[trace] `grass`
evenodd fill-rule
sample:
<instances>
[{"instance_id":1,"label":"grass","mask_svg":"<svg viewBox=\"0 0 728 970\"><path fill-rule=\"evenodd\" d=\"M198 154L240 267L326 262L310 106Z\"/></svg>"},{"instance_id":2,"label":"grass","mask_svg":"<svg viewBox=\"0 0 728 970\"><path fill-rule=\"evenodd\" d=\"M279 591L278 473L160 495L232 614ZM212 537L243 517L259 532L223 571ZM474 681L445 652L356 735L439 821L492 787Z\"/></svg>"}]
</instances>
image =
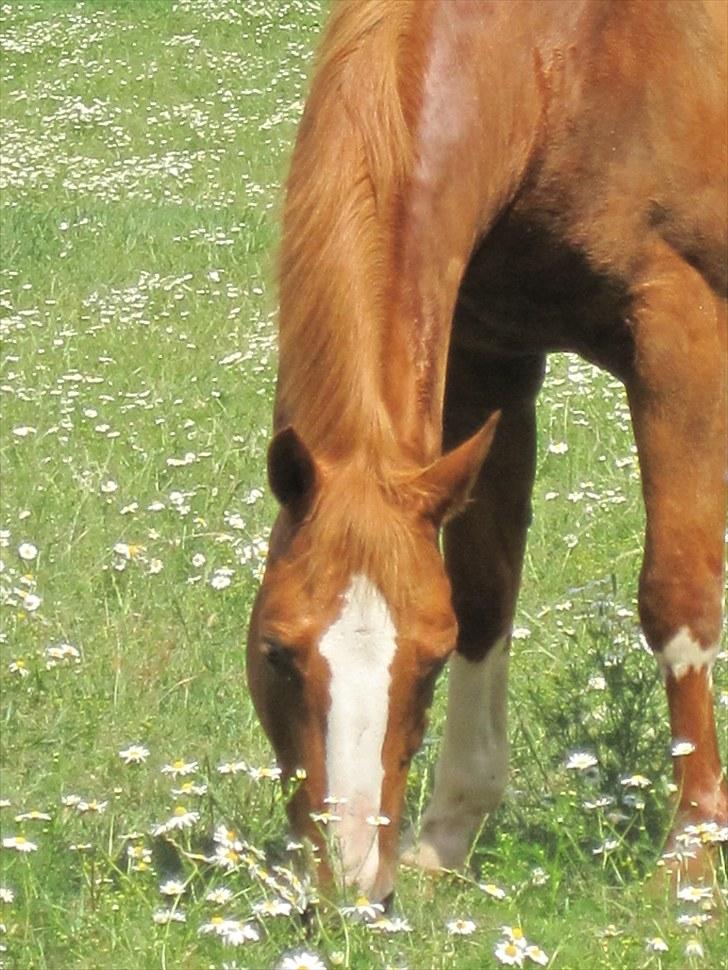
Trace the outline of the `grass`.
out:
<instances>
[{"instance_id":1,"label":"grass","mask_svg":"<svg viewBox=\"0 0 728 970\"><path fill-rule=\"evenodd\" d=\"M323 11L316 0L153 0L124 4L48 0L3 5L2 138L2 488L0 685L2 692L2 837L25 836L37 850L0 849L3 962L8 969L271 967L292 947L314 950L329 967L494 967L503 924L522 929L556 968L716 967L724 965L728 931L719 908L720 880L710 902L674 904L643 890L669 823L669 740L662 688L637 628L635 594L643 523L636 461L622 387L574 357L554 357L540 405L540 463L524 586L517 621L511 694L512 776L506 803L484 827L467 872L438 878L402 871L396 909L412 930L387 934L348 919L333 902L302 921L294 908L313 891L290 876L280 785L256 771L219 772L228 760L266 767L272 758L245 691L243 653L247 616L264 561L266 534L275 509L263 477L275 370L274 304L271 275L281 184ZM430 733L411 771L407 810L416 822L429 789L444 712L444 681L437 689ZM218 934L199 932L216 912L254 927L260 939L226 947ZM224 823L247 842L231 868L210 864L216 827ZM724 653L716 666L719 731L726 740L728 688ZM255 916L253 905L284 893L295 905L288 916ZM179 805L199 816L190 827L154 836ZM564 767L574 751L593 752L599 765L584 773ZM150 752L140 764L126 764L120 754L135 742ZM187 777L162 772L177 760L196 766ZM476 923L469 936L447 930L453 918ZM159 893L169 879L183 882L179 896ZM703 914L705 926L683 926L677 917ZM222 886L233 900L214 903L205 897ZM157 912L184 914L185 921L154 922ZM636 773L647 777L646 788L622 783ZM645 946L656 935L670 948L664 953ZM696 940L704 955L685 953Z\"/></svg>"}]
</instances>

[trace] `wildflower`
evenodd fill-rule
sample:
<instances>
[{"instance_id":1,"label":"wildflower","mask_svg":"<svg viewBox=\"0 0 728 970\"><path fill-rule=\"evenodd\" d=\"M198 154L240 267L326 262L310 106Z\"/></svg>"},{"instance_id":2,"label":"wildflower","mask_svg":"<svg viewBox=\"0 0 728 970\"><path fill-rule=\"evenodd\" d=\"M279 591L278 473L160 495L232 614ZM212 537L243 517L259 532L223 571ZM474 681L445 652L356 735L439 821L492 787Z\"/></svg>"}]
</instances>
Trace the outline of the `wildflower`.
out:
<instances>
[{"instance_id":1,"label":"wildflower","mask_svg":"<svg viewBox=\"0 0 728 970\"><path fill-rule=\"evenodd\" d=\"M122 542L118 542L113 547L113 552L125 560L131 560L137 558L144 549L144 547L138 544L129 544Z\"/></svg>"},{"instance_id":2,"label":"wildflower","mask_svg":"<svg viewBox=\"0 0 728 970\"><path fill-rule=\"evenodd\" d=\"M240 760L232 762L226 762L218 766L217 769L218 773L223 775L230 774L234 775L239 773L248 771L248 766L245 761Z\"/></svg>"},{"instance_id":3,"label":"wildflower","mask_svg":"<svg viewBox=\"0 0 728 970\"><path fill-rule=\"evenodd\" d=\"M640 774L637 774L623 778L621 781L622 786L627 787L640 788L642 789L650 787L651 783L650 779Z\"/></svg>"},{"instance_id":4,"label":"wildflower","mask_svg":"<svg viewBox=\"0 0 728 970\"><path fill-rule=\"evenodd\" d=\"M536 945L530 944L525 947L524 952L529 958L531 961L543 966L548 965L549 958L547 954L539 947Z\"/></svg>"},{"instance_id":5,"label":"wildflower","mask_svg":"<svg viewBox=\"0 0 728 970\"><path fill-rule=\"evenodd\" d=\"M19 814L15 816L15 822L30 821L51 821L51 815L47 813L36 810L31 810L31 811Z\"/></svg>"},{"instance_id":6,"label":"wildflower","mask_svg":"<svg viewBox=\"0 0 728 970\"><path fill-rule=\"evenodd\" d=\"M704 951L703 947L699 941L695 939L690 939L686 945L684 952L686 956L700 958L704 957Z\"/></svg>"},{"instance_id":7,"label":"wildflower","mask_svg":"<svg viewBox=\"0 0 728 970\"><path fill-rule=\"evenodd\" d=\"M315 952L300 948L283 954L279 960L274 966L274 970L327 970L326 965Z\"/></svg>"},{"instance_id":8,"label":"wildflower","mask_svg":"<svg viewBox=\"0 0 728 970\"><path fill-rule=\"evenodd\" d=\"M388 934L405 933L412 932L412 925L405 919L397 917L392 918L380 917L370 924L371 929Z\"/></svg>"},{"instance_id":9,"label":"wildflower","mask_svg":"<svg viewBox=\"0 0 728 970\"><path fill-rule=\"evenodd\" d=\"M183 805L179 805L174 808L174 813L168 821L157 826L153 831L153 835L158 836L177 829L182 830L190 827L198 821L200 816L198 812L188 811Z\"/></svg>"},{"instance_id":10,"label":"wildflower","mask_svg":"<svg viewBox=\"0 0 728 970\"><path fill-rule=\"evenodd\" d=\"M196 783L190 780L183 783L179 789L172 789L172 793L176 796L187 796L192 795L200 797L206 794L208 789L207 785L203 783Z\"/></svg>"},{"instance_id":11,"label":"wildflower","mask_svg":"<svg viewBox=\"0 0 728 970\"><path fill-rule=\"evenodd\" d=\"M0 886L0 902L8 904L12 903L14 901L15 895L14 891L11 889L6 887Z\"/></svg>"},{"instance_id":12,"label":"wildflower","mask_svg":"<svg viewBox=\"0 0 728 970\"><path fill-rule=\"evenodd\" d=\"M276 780L280 779L282 773L280 768L276 766L271 767L249 767L248 772L249 775L253 781L259 781L263 779Z\"/></svg>"},{"instance_id":13,"label":"wildflower","mask_svg":"<svg viewBox=\"0 0 728 970\"><path fill-rule=\"evenodd\" d=\"M614 803L614 799L610 796L603 796L592 801L585 801L581 804L584 809L589 811L607 807Z\"/></svg>"},{"instance_id":14,"label":"wildflower","mask_svg":"<svg viewBox=\"0 0 728 970\"><path fill-rule=\"evenodd\" d=\"M72 659L79 663L80 659L80 653L77 648L67 643L61 643L48 646L45 651L46 659L46 669L52 669L58 663L68 659Z\"/></svg>"},{"instance_id":15,"label":"wildflower","mask_svg":"<svg viewBox=\"0 0 728 970\"><path fill-rule=\"evenodd\" d=\"M132 864L133 871L146 871L151 865L151 850L141 845L129 845L127 848L127 855Z\"/></svg>"},{"instance_id":16,"label":"wildflower","mask_svg":"<svg viewBox=\"0 0 728 970\"><path fill-rule=\"evenodd\" d=\"M272 899L270 900L264 900L253 905L253 912L258 916L268 917L287 916L291 914L292 907L291 903L281 899Z\"/></svg>"},{"instance_id":17,"label":"wildflower","mask_svg":"<svg viewBox=\"0 0 728 970\"><path fill-rule=\"evenodd\" d=\"M21 657L9 663L8 668L11 673L15 673L22 678L29 676L30 672L27 667L25 659Z\"/></svg>"},{"instance_id":18,"label":"wildflower","mask_svg":"<svg viewBox=\"0 0 728 970\"><path fill-rule=\"evenodd\" d=\"M342 915L348 916L365 920L371 920L376 919L378 914L384 912L384 906L378 903L371 903L365 895L358 896L353 905L341 907L340 911Z\"/></svg>"},{"instance_id":19,"label":"wildflower","mask_svg":"<svg viewBox=\"0 0 728 970\"><path fill-rule=\"evenodd\" d=\"M469 919L456 918L448 921L446 924L446 928L451 935L470 935L475 932L476 928L475 922Z\"/></svg>"},{"instance_id":20,"label":"wildflower","mask_svg":"<svg viewBox=\"0 0 728 970\"><path fill-rule=\"evenodd\" d=\"M235 946L242 945L247 942L257 942L260 938L260 931L252 924L230 919L228 927L222 935L224 944Z\"/></svg>"},{"instance_id":21,"label":"wildflower","mask_svg":"<svg viewBox=\"0 0 728 970\"><path fill-rule=\"evenodd\" d=\"M216 590L223 590L231 585L231 580L230 576L217 570L209 580L209 585Z\"/></svg>"},{"instance_id":22,"label":"wildflower","mask_svg":"<svg viewBox=\"0 0 728 970\"><path fill-rule=\"evenodd\" d=\"M238 839L237 834L234 830L228 828L224 825L219 825L215 830L213 838L215 842L226 847L231 848L238 852L242 852L244 847L243 843Z\"/></svg>"},{"instance_id":23,"label":"wildflower","mask_svg":"<svg viewBox=\"0 0 728 970\"><path fill-rule=\"evenodd\" d=\"M705 900L712 900L713 896L711 887L686 885L680 888L677 894L679 900L694 902L699 902Z\"/></svg>"},{"instance_id":24,"label":"wildflower","mask_svg":"<svg viewBox=\"0 0 728 970\"><path fill-rule=\"evenodd\" d=\"M234 894L228 887L219 887L207 893L205 899L218 905L224 905L232 900Z\"/></svg>"},{"instance_id":25,"label":"wildflower","mask_svg":"<svg viewBox=\"0 0 728 970\"><path fill-rule=\"evenodd\" d=\"M668 944L659 936L657 937L649 938L646 942L646 949L650 952L656 953L667 952L669 949Z\"/></svg>"},{"instance_id":26,"label":"wildflower","mask_svg":"<svg viewBox=\"0 0 728 970\"><path fill-rule=\"evenodd\" d=\"M567 770L572 770L585 771L598 765L598 758L587 752L575 752L569 756L568 760L565 766Z\"/></svg>"},{"instance_id":27,"label":"wildflower","mask_svg":"<svg viewBox=\"0 0 728 970\"><path fill-rule=\"evenodd\" d=\"M118 483L112 479L108 479L100 483L99 489L102 494L114 494L118 489Z\"/></svg>"},{"instance_id":28,"label":"wildflower","mask_svg":"<svg viewBox=\"0 0 728 970\"><path fill-rule=\"evenodd\" d=\"M696 747L692 742L685 740L680 741L674 741L671 747L671 753L673 757L680 757L689 755L695 751Z\"/></svg>"},{"instance_id":29,"label":"wildflower","mask_svg":"<svg viewBox=\"0 0 728 970\"><path fill-rule=\"evenodd\" d=\"M151 752L145 746L138 744L132 744L127 748L118 752L119 756L127 765L143 763Z\"/></svg>"},{"instance_id":30,"label":"wildflower","mask_svg":"<svg viewBox=\"0 0 728 970\"><path fill-rule=\"evenodd\" d=\"M504 936L522 949L524 949L526 945L526 940L522 930L520 927L512 927L508 925L503 925L500 927L502 935Z\"/></svg>"},{"instance_id":31,"label":"wildflower","mask_svg":"<svg viewBox=\"0 0 728 970\"><path fill-rule=\"evenodd\" d=\"M328 825L329 823L341 821L341 816L337 814L327 811L323 811L321 812L310 812L310 818L315 822L324 825Z\"/></svg>"},{"instance_id":32,"label":"wildflower","mask_svg":"<svg viewBox=\"0 0 728 970\"><path fill-rule=\"evenodd\" d=\"M177 759L171 764L164 765L160 771L164 774L169 774L174 778L186 776L197 771L199 767L197 760L188 763L181 759Z\"/></svg>"},{"instance_id":33,"label":"wildflower","mask_svg":"<svg viewBox=\"0 0 728 970\"><path fill-rule=\"evenodd\" d=\"M3 838L2 842L3 848L11 848L22 853L29 853L37 851L37 845L31 841L27 840L22 834L18 836L8 837Z\"/></svg>"},{"instance_id":34,"label":"wildflower","mask_svg":"<svg viewBox=\"0 0 728 970\"><path fill-rule=\"evenodd\" d=\"M694 914L680 914L677 919L678 925L686 927L697 928L702 928L706 923L710 921L712 917L709 913L696 913Z\"/></svg>"},{"instance_id":35,"label":"wildflower","mask_svg":"<svg viewBox=\"0 0 728 970\"><path fill-rule=\"evenodd\" d=\"M102 814L106 809L108 805L108 801L100 801L96 799L92 799L91 801L79 800L75 806L78 812L82 814Z\"/></svg>"},{"instance_id":36,"label":"wildflower","mask_svg":"<svg viewBox=\"0 0 728 970\"><path fill-rule=\"evenodd\" d=\"M532 870L531 881L534 886L541 886L546 884L550 878L550 875L541 867L536 867Z\"/></svg>"},{"instance_id":37,"label":"wildflower","mask_svg":"<svg viewBox=\"0 0 728 970\"><path fill-rule=\"evenodd\" d=\"M506 898L506 892L500 887L495 884L489 883L482 883L478 886L483 892L495 899L502 900Z\"/></svg>"},{"instance_id":38,"label":"wildflower","mask_svg":"<svg viewBox=\"0 0 728 970\"><path fill-rule=\"evenodd\" d=\"M612 839L606 840L599 846L593 850L593 855L605 855L617 848L619 844L618 840Z\"/></svg>"},{"instance_id":39,"label":"wildflower","mask_svg":"<svg viewBox=\"0 0 728 970\"><path fill-rule=\"evenodd\" d=\"M564 454L569 451L567 442L558 442L554 443L550 443L548 447L549 453L559 455Z\"/></svg>"},{"instance_id":40,"label":"wildflower","mask_svg":"<svg viewBox=\"0 0 728 970\"><path fill-rule=\"evenodd\" d=\"M186 890L186 885L181 880L169 879L159 886L159 892L164 895L173 896L181 896Z\"/></svg>"},{"instance_id":41,"label":"wildflower","mask_svg":"<svg viewBox=\"0 0 728 970\"><path fill-rule=\"evenodd\" d=\"M217 845L215 851L214 856L208 860L211 864L215 864L228 871L235 869L242 863L241 854L229 845Z\"/></svg>"},{"instance_id":42,"label":"wildflower","mask_svg":"<svg viewBox=\"0 0 728 970\"><path fill-rule=\"evenodd\" d=\"M36 594L20 590L18 592L22 599L22 607L28 612L35 612L40 606L42 601L41 597L37 596Z\"/></svg>"},{"instance_id":43,"label":"wildflower","mask_svg":"<svg viewBox=\"0 0 728 970\"><path fill-rule=\"evenodd\" d=\"M38 556L38 548L33 543L27 542L23 542L18 547L18 556L23 560L27 562L33 561Z\"/></svg>"},{"instance_id":44,"label":"wildflower","mask_svg":"<svg viewBox=\"0 0 728 970\"><path fill-rule=\"evenodd\" d=\"M371 815L366 817L366 824L376 827L387 826L391 824L391 821L389 817L382 815Z\"/></svg>"},{"instance_id":45,"label":"wildflower","mask_svg":"<svg viewBox=\"0 0 728 970\"><path fill-rule=\"evenodd\" d=\"M192 558L192 565L196 568L200 568L205 565L206 561L206 557L201 553L196 553Z\"/></svg>"},{"instance_id":46,"label":"wildflower","mask_svg":"<svg viewBox=\"0 0 728 970\"><path fill-rule=\"evenodd\" d=\"M496 946L494 952L495 956L501 964L522 967L524 960L524 950L509 940L502 940Z\"/></svg>"},{"instance_id":47,"label":"wildflower","mask_svg":"<svg viewBox=\"0 0 728 970\"><path fill-rule=\"evenodd\" d=\"M158 909L153 915L153 920L156 925L167 925L173 922L178 922L182 923L186 922L186 916L183 911L176 909Z\"/></svg>"},{"instance_id":48,"label":"wildflower","mask_svg":"<svg viewBox=\"0 0 728 970\"><path fill-rule=\"evenodd\" d=\"M74 794L63 796L61 798L61 803L66 807L76 807L81 801L81 797Z\"/></svg>"}]
</instances>

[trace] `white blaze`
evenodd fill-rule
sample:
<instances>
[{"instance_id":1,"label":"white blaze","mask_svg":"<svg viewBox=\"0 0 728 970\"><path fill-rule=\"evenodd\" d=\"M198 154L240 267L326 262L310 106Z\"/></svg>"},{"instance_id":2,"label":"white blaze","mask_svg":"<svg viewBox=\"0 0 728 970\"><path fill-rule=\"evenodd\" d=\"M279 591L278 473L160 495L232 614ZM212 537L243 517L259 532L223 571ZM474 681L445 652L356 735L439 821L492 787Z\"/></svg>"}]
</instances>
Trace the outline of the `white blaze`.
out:
<instances>
[{"instance_id":1,"label":"white blaze","mask_svg":"<svg viewBox=\"0 0 728 970\"><path fill-rule=\"evenodd\" d=\"M664 678L670 673L679 681L690 670L698 671L707 667L709 675L719 650L719 646L705 648L693 638L687 627L682 627L662 649L654 653Z\"/></svg>"},{"instance_id":2,"label":"white blaze","mask_svg":"<svg viewBox=\"0 0 728 970\"><path fill-rule=\"evenodd\" d=\"M322 637L319 648L321 654L328 662L331 673L330 691L331 703L328 715L326 746L327 789L330 797L343 800L331 810L342 819L331 826L333 834L338 840L346 878L359 884L364 892L369 892L374 884L379 864L378 828L366 822L366 817L380 815L381 793L384 771L382 753L388 719L390 679L390 666L396 650L396 630L387 603L377 588L362 574L354 575L345 594L342 612Z\"/></svg>"}]
</instances>

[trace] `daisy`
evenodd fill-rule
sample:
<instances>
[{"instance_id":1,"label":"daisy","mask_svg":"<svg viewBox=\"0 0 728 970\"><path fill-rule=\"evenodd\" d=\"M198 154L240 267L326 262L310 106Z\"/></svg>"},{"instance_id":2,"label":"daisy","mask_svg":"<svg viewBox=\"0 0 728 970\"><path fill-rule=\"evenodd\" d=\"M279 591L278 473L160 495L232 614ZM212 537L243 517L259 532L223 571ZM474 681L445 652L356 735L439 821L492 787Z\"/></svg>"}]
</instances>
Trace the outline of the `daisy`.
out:
<instances>
[{"instance_id":1,"label":"daisy","mask_svg":"<svg viewBox=\"0 0 728 970\"><path fill-rule=\"evenodd\" d=\"M153 831L153 835L158 836L174 830L182 830L190 827L199 821L200 816L198 812L188 811L183 805L179 805L174 808L174 813L168 821L157 826Z\"/></svg>"},{"instance_id":2,"label":"daisy","mask_svg":"<svg viewBox=\"0 0 728 970\"><path fill-rule=\"evenodd\" d=\"M249 775L253 781L259 781L263 779L276 780L280 779L282 773L280 768L276 766L271 767L249 767L248 772Z\"/></svg>"},{"instance_id":3,"label":"daisy","mask_svg":"<svg viewBox=\"0 0 728 970\"><path fill-rule=\"evenodd\" d=\"M78 649L67 642L48 646L45 651L47 669L52 669L56 664L65 660L72 659L79 663L80 659L80 653Z\"/></svg>"},{"instance_id":4,"label":"daisy","mask_svg":"<svg viewBox=\"0 0 728 970\"><path fill-rule=\"evenodd\" d=\"M230 871L240 866L243 860L240 854L233 848L227 845L217 845L213 856L208 859L211 864L216 865L227 871Z\"/></svg>"},{"instance_id":5,"label":"daisy","mask_svg":"<svg viewBox=\"0 0 728 970\"><path fill-rule=\"evenodd\" d=\"M28 812L19 814L15 816L15 822L28 821L51 821L51 815L47 813L36 810L33 810Z\"/></svg>"},{"instance_id":6,"label":"daisy","mask_svg":"<svg viewBox=\"0 0 728 970\"><path fill-rule=\"evenodd\" d=\"M495 884L489 883L482 883L478 886L483 892L495 899L502 900L506 898L506 892L500 887Z\"/></svg>"},{"instance_id":7,"label":"daisy","mask_svg":"<svg viewBox=\"0 0 728 970\"><path fill-rule=\"evenodd\" d=\"M23 560L27 562L33 561L38 556L38 548L33 543L27 542L23 542L18 547L18 556Z\"/></svg>"},{"instance_id":8,"label":"daisy","mask_svg":"<svg viewBox=\"0 0 728 970\"><path fill-rule=\"evenodd\" d=\"M371 815L366 817L366 823L371 826L378 827L387 826L391 824L391 821L389 817L382 815Z\"/></svg>"},{"instance_id":9,"label":"daisy","mask_svg":"<svg viewBox=\"0 0 728 970\"><path fill-rule=\"evenodd\" d=\"M522 930L520 927L512 927L508 925L502 925L500 928L503 935L513 943L523 949L526 947L526 940Z\"/></svg>"},{"instance_id":10,"label":"daisy","mask_svg":"<svg viewBox=\"0 0 728 970\"><path fill-rule=\"evenodd\" d=\"M239 946L249 942L256 942L260 940L260 932L252 923L246 923L236 920L228 920L225 930L221 935L225 944L232 946Z\"/></svg>"},{"instance_id":11,"label":"daisy","mask_svg":"<svg viewBox=\"0 0 728 970\"><path fill-rule=\"evenodd\" d=\"M524 951L510 940L499 941L494 950L495 957L503 964L506 965L522 967L524 959Z\"/></svg>"},{"instance_id":12,"label":"daisy","mask_svg":"<svg viewBox=\"0 0 728 970\"><path fill-rule=\"evenodd\" d=\"M291 903L281 899L262 900L253 905L253 911L255 915L266 917L289 916L292 910Z\"/></svg>"},{"instance_id":13,"label":"daisy","mask_svg":"<svg viewBox=\"0 0 728 970\"><path fill-rule=\"evenodd\" d=\"M238 761L226 762L218 766L217 769L218 773L223 775L232 774L232 775L248 771L248 766L246 762L239 759Z\"/></svg>"},{"instance_id":14,"label":"daisy","mask_svg":"<svg viewBox=\"0 0 728 970\"><path fill-rule=\"evenodd\" d=\"M129 747L118 752L119 756L127 765L136 764L141 764L146 760L150 753L149 749L142 745L138 744L132 744Z\"/></svg>"},{"instance_id":15,"label":"daisy","mask_svg":"<svg viewBox=\"0 0 728 970\"><path fill-rule=\"evenodd\" d=\"M700 958L704 957L704 951L703 947L699 941L695 939L690 939L686 945L684 951L686 956Z\"/></svg>"},{"instance_id":16,"label":"daisy","mask_svg":"<svg viewBox=\"0 0 728 970\"><path fill-rule=\"evenodd\" d=\"M174 778L186 776L197 771L199 767L198 761L186 762L182 759L176 759L173 763L164 765L160 771L164 774L169 774Z\"/></svg>"},{"instance_id":17,"label":"daisy","mask_svg":"<svg viewBox=\"0 0 728 970\"><path fill-rule=\"evenodd\" d=\"M9 888L0 886L0 902L8 904L14 902L15 894L13 890Z\"/></svg>"},{"instance_id":18,"label":"daisy","mask_svg":"<svg viewBox=\"0 0 728 970\"><path fill-rule=\"evenodd\" d=\"M696 750L696 746L692 742L685 740L673 741L671 748L671 755L674 757L679 757L686 756L692 753Z\"/></svg>"},{"instance_id":19,"label":"daisy","mask_svg":"<svg viewBox=\"0 0 728 970\"><path fill-rule=\"evenodd\" d=\"M668 944L660 936L646 939L646 949L650 952L658 953L665 952L669 950Z\"/></svg>"},{"instance_id":20,"label":"daisy","mask_svg":"<svg viewBox=\"0 0 728 970\"><path fill-rule=\"evenodd\" d=\"M173 896L181 896L186 890L186 885L181 880L169 879L159 886L159 892L164 895Z\"/></svg>"},{"instance_id":21,"label":"daisy","mask_svg":"<svg viewBox=\"0 0 728 970\"><path fill-rule=\"evenodd\" d=\"M635 774L624 778L621 781L622 786L627 787L641 788L642 789L650 787L652 783L650 779L643 775L639 774Z\"/></svg>"},{"instance_id":22,"label":"daisy","mask_svg":"<svg viewBox=\"0 0 728 970\"><path fill-rule=\"evenodd\" d=\"M37 851L37 845L31 841L27 840L22 834L18 836L8 837L3 838L2 842L3 848L11 848L22 853L29 853Z\"/></svg>"},{"instance_id":23,"label":"daisy","mask_svg":"<svg viewBox=\"0 0 728 970\"><path fill-rule=\"evenodd\" d=\"M365 895L358 896L353 905L341 907L340 911L342 915L362 919L366 921L376 919L379 914L384 912L384 906L378 903L371 903Z\"/></svg>"},{"instance_id":24,"label":"daisy","mask_svg":"<svg viewBox=\"0 0 728 970\"><path fill-rule=\"evenodd\" d=\"M713 896L712 889L708 887L687 885L681 888L677 893L678 899L685 901L698 902L705 900L712 900Z\"/></svg>"},{"instance_id":25,"label":"daisy","mask_svg":"<svg viewBox=\"0 0 728 970\"><path fill-rule=\"evenodd\" d=\"M682 914L678 916L677 921L678 925L687 927L700 928L710 921L712 917L709 913L698 913L694 914Z\"/></svg>"},{"instance_id":26,"label":"daisy","mask_svg":"<svg viewBox=\"0 0 728 970\"><path fill-rule=\"evenodd\" d=\"M470 935L475 932L476 928L475 922L469 919L456 918L449 920L446 924L446 928L451 935Z\"/></svg>"},{"instance_id":27,"label":"daisy","mask_svg":"<svg viewBox=\"0 0 728 970\"><path fill-rule=\"evenodd\" d=\"M8 668L10 672L18 675L22 678L29 676L30 672L27 667L25 659L21 657L9 663Z\"/></svg>"},{"instance_id":28,"label":"daisy","mask_svg":"<svg viewBox=\"0 0 728 970\"><path fill-rule=\"evenodd\" d=\"M185 781L179 789L172 789L172 793L176 796L187 796L191 795L200 797L206 794L208 789L207 785L203 783L197 783L193 781Z\"/></svg>"},{"instance_id":29,"label":"daisy","mask_svg":"<svg viewBox=\"0 0 728 970\"><path fill-rule=\"evenodd\" d=\"M234 893L229 888L222 886L208 892L205 897L206 901L214 903L221 906L230 902L234 898Z\"/></svg>"},{"instance_id":30,"label":"daisy","mask_svg":"<svg viewBox=\"0 0 728 970\"><path fill-rule=\"evenodd\" d=\"M274 966L274 970L327 970L326 965L315 952L304 949L297 949L284 954Z\"/></svg>"},{"instance_id":31,"label":"daisy","mask_svg":"<svg viewBox=\"0 0 728 970\"><path fill-rule=\"evenodd\" d=\"M96 799L92 799L91 801L79 800L75 806L78 812L82 814L90 813L101 814L105 811L108 805L108 801L100 801Z\"/></svg>"},{"instance_id":32,"label":"daisy","mask_svg":"<svg viewBox=\"0 0 728 970\"><path fill-rule=\"evenodd\" d=\"M565 766L567 770L572 770L585 771L598 765L598 759L593 755L587 752L574 752L569 757Z\"/></svg>"},{"instance_id":33,"label":"daisy","mask_svg":"<svg viewBox=\"0 0 728 970\"><path fill-rule=\"evenodd\" d=\"M156 925L167 925L173 922L186 922L186 916L180 909L162 909L155 911L152 918Z\"/></svg>"},{"instance_id":34,"label":"daisy","mask_svg":"<svg viewBox=\"0 0 728 970\"><path fill-rule=\"evenodd\" d=\"M531 944L525 947L524 952L532 962L536 963L543 966L547 965L549 961L548 955L538 946Z\"/></svg>"},{"instance_id":35,"label":"daisy","mask_svg":"<svg viewBox=\"0 0 728 970\"><path fill-rule=\"evenodd\" d=\"M399 917L389 918L381 917L370 924L371 929L379 931L387 934L404 933L412 932L412 926L407 920Z\"/></svg>"}]
</instances>

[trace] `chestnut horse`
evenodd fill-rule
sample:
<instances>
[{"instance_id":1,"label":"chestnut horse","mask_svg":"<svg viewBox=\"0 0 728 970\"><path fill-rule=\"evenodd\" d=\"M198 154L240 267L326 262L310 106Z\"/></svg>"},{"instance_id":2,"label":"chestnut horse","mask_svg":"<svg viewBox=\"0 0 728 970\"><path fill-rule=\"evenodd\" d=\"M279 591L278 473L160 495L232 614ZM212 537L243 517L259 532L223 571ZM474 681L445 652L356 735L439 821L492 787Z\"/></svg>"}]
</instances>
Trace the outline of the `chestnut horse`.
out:
<instances>
[{"instance_id":1,"label":"chestnut horse","mask_svg":"<svg viewBox=\"0 0 728 970\"><path fill-rule=\"evenodd\" d=\"M448 717L433 792L408 860L426 867L462 865L479 825L503 795L507 765L506 700L509 644L528 525L535 458L535 402L548 351L574 351L619 377L626 385L641 467L647 527L639 594L641 624L665 677L672 736L695 747L673 764L680 798L674 828L703 820L728 821L728 797L716 740L710 677L721 634L726 454L726 297L727 293L726 6L721 0L359 0L335 5L320 51L288 178L280 268L280 358L273 439L267 460L270 485L281 506L249 632L248 675L253 699L286 777L302 767L307 775L288 805L294 829L322 843L313 814L325 810L346 880L378 900L391 892L398 853L398 830L409 763L421 740L437 674L450 658ZM438 544L444 522L444 563Z\"/></svg>"}]
</instances>

